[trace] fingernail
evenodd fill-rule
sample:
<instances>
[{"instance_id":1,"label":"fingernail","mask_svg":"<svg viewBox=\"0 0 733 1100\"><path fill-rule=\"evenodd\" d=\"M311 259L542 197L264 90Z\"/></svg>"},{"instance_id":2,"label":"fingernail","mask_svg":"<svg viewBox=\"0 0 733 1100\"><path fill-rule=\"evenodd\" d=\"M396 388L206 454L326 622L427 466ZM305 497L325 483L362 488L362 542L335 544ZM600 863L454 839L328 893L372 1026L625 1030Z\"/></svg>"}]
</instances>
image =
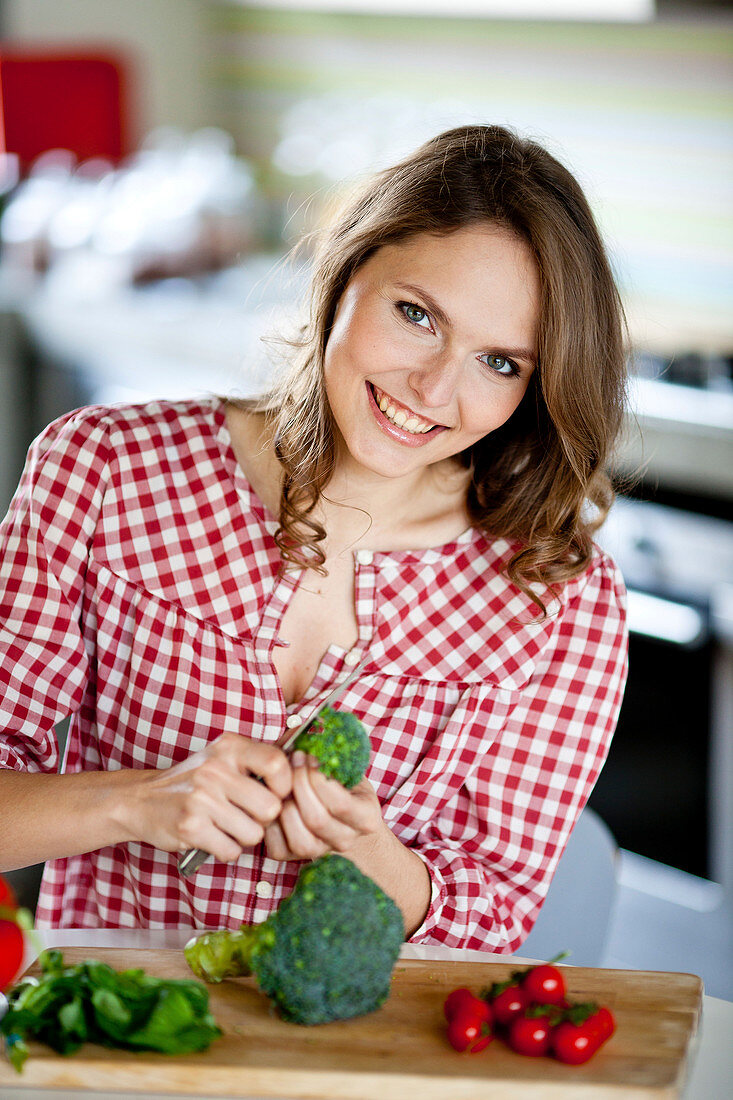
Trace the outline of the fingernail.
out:
<instances>
[{"instance_id":1,"label":"fingernail","mask_svg":"<svg viewBox=\"0 0 733 1100\"><path fill-rule=\"evenodd\" d=\"M291 757L291 762L294 767L302 767L306 762L306 755L304 751L300 750L296 750Z\"/></svg>"}]
</instances>

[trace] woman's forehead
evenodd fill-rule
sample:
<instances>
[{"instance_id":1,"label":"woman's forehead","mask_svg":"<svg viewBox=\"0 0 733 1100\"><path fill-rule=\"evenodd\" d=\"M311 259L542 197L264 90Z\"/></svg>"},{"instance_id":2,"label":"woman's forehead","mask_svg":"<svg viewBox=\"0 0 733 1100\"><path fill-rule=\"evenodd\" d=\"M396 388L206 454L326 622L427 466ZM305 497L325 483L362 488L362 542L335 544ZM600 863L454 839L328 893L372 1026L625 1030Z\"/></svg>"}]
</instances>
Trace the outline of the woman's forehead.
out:
<instances>
[{"instance_id":1,"label":"woman's forehead","mask_svg":"<svg viewBox=\"0 0 733 1100\"><path fill-rule=\"evenodd\" d=\"M529 245L516 233L503 225L487 221L445 232L422 232L383 245L373 251L363 266L387 270L422 268L439 276L441 272L448 272L453 266L470 265L480 268L499 259L517 264L523 268L536 265L534 255Z\"/></svg>"},{"instance_id":2,"label":"woman's forehead","mask_svg":"<svg viewBox=\"0 0 733 1100\"><path fill-rule=\"evenodd\" d=\"M391 296L396 294L427 309L441 328L459 330L470 342L481 343L499 342L536 351L541 296L539 270L531 249L523 240L504 228L489 223L457 230L449 234L425 233L385 245L375 252L355 274L344 298L354 307L360 299L374 295Z\"/></svg>"}]
</instances>

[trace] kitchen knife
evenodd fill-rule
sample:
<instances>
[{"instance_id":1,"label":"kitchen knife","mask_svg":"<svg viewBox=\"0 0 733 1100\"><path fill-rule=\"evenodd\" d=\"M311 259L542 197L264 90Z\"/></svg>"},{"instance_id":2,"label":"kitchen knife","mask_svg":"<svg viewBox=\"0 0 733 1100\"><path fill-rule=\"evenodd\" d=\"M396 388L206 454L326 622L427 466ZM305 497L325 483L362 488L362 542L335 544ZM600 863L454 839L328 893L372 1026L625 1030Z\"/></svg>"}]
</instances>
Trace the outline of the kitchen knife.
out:
<instances>
[{"instance_id":1,"label":"kitchen knife","mask_svg":"<svg viewBox=\"0 0 733 1100\"><path fill-rule=\"evenodd\" d=\"M284 751L288 751L297 739L327 707L339 697L361 672L367 660L366 655L346 678L337 685L309 717L293 730L287 730L275 744ZM201 849L190 849L179 858L178 865L179 872L183 877L187 877L194 873L211 854Z\"/></svg>"},{"instance_id":2,"label":"kitchen knife","mask_svg":"<svg viewBox=\"0 0 733 1100\"><path fill-rule=\"evenodd\" d=\"M277 743L277 747L287 752L297 739L328 706L337 699L358 676L364 668L367 659L365 656L358 665L350 672L348 676L335 687L327 697L308 718L292 731L287 730Z\"/></svg>"}]
</instances>

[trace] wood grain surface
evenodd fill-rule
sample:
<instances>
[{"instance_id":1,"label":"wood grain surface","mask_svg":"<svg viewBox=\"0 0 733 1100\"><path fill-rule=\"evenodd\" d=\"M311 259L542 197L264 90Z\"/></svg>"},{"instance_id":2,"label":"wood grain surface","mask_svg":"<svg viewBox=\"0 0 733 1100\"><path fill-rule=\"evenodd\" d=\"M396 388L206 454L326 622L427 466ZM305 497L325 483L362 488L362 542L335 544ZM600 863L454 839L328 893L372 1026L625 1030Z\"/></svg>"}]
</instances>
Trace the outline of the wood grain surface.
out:
<instances>
[{"instance_id":1,"label":"wood grain surface","mask_svg":"<svg viewBox=\"0 0 733 1100\"><path fill-rule=\"evenodd\" d=\"M514 1054L498 1038L480 1055L458 1054L447 1044L442 1006L448 992L464 984L476 991L509 976L511 964L399 960L395 968L392 993L385 1006L368 1016L309 1028L280 1021L250 977L210 986L212 1011L225 1034L205 1052L178 1056L125 1052L87 1044L75 1055L64 1058L35 1042L21 1076L0 1059L0 1096L4 1085L114 1092L174 1093L195 1096L287 1097L304 1100L401 1100L414 1095L420 1100L610 1100L673 1097L680 1095L701 1009L703 984L697 975L564 967L571 1000L595 1000L607 1005L617 1017L617 1032L586 1065L569 1067L547 1057L537 1059ZM161 977L191 977L180 950L93 949L67 948L62 954L69 965L93 956L119 969L138 967Z\"/></svg>"}]
</instances>

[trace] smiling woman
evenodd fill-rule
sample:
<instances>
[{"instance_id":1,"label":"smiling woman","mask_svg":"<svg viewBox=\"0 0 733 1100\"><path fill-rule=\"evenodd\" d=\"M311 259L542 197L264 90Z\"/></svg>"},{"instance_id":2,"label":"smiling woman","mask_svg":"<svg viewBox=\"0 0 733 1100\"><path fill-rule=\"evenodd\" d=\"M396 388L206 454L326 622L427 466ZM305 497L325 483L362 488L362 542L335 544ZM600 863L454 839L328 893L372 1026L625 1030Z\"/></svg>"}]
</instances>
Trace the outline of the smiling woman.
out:
<instances>
[{"instance_id":1,"label":"smiling woman","mask_svg":"<svg viewBox=\"0 0 733 1100\"><path fill-rule=\"evenodd\" d=\"M285 560L319 566L324 532L315 504L333 472L338 424L333 420L328 367L354 322L365 330L358 338L364 379L382 388L397 414L399 405L452 431L463 422L445 422L427 402L449 400L441 390L458 380L456 354L464 357L460 378L465 411L468 383L474 438L453 434L440 441L429 432L426 462L451 454L467 474L465 506L472 524L521 543L508 568L510 577L542 607L541 588L578 574L590 561L592 531L602 523L613 498L605 467L622 421L625 387L622 308L605 251L584 195L572 175L540 146L499 127L479 126L451 130L425 144L404 162L368 181L317 239L309 323L300 353L279 391L257 407L278 410L275 431L284 474L280 543ZM377 295L403 326L373 332ZM498 372L509 386L488 396L487 384ZM391 367L404 375L391 389L386 381ZM469 354L476 373L470 377L465 370ZM366 294L372 293L372 311L367 313ZM481 432L480 416L490 416ZM346 360L353 371L353 349Z\"/></svg>"},{"instance_id":2,"label":"smiling woman","mask_svg":"<svg viewBox=\"0 0 733 1100\"><path fill-rule=\"evenodd\" d=\"M541 148L497 126L468 126L441 135L372 179L324 232L314 255L310 317L285 375L274 389L251 401L201 400L78 410L53 424L37 439L2 531L0 670L0 868L47 861L38 909L38 924L234 927L262 921L294 887L299 863L333 850L345 855L397 902L412 941L513 951L529 933L567 839L601 768L617 718L626 671L625 591L613 563L591 540L612 496L604 467L621 416L624 382L621 312L605 253L584 197L571 175ZM362 670L339 702L370 730L372 755L365 779L350 789L322 775L303 752L287 757L277 744L285 728L296 727L356 666ZM178 874L177 854L194 847L213 855L188 879ZM52 726L72 714L62 775Z\"/></svg>"},{"instance_id":3,"label":"smiling woman","mask_svg":"<svg viewBox=\"0 0 733 1100\"><path fill-rule=\"evenodd\" d=\"M536 354L540 285L536 262L525 241L490 225L465 227L446 235L423 234L379 249L355 272L337 307L324 358L325 394L339 434L339 468L352 461L390 478L403 477L406 499L419 495L429 466L435 471L507 421L521 401L529 383ZM458 533L466 527L465 490L454 486ZM524 347L520 365L503 349ZM416 301L406 302L400 297L412 286ZM432 492L424 499L428 512L435 497Z\"/></svg>"}]
</instances>

